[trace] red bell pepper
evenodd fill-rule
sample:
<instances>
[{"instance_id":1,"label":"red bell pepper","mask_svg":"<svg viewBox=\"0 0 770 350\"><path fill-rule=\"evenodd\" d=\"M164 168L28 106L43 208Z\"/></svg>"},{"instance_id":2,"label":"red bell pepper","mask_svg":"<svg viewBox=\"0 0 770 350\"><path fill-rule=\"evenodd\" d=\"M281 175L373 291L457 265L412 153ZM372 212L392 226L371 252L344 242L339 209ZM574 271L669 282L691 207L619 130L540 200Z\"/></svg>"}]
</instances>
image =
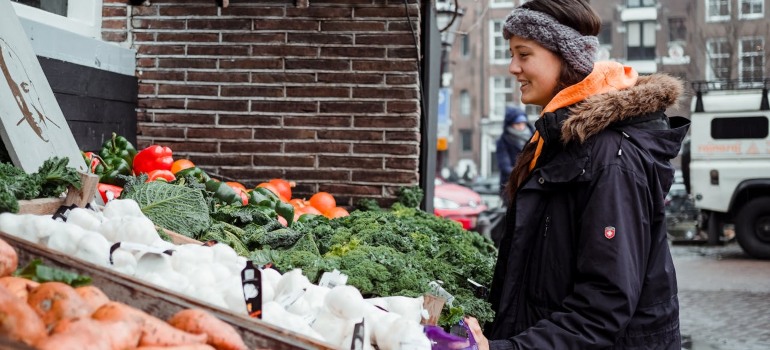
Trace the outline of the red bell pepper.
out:
<instances>
[{"instance_id":1,"label":"red bell pepper","mask_svg":"<svg viewBox=\"0 0 770 350\"><path fill-rule=\"evenodd\" d=\"M103 200L105 204L111 200L119 197L123 189L122 187L103 183L98 183L97 189Z\"/></svg>"},{"instance_id":2,"label":"red bell pepper","mask_svg":"<svg viewBox=\"0 0 770 350\"><path fill-rule=\"evenodd\" d=\"M144 173L149 173L154 170L170 170L173 163L172 151L169 147L165 147L157 145L152 145L138 152L133 160L133 169L135 176Z\"/></svg>"},{"instance_id":3,"label":"red bell pepper","mask_svg":"<svg viewBox=\"0 0 770 350\"><path fill-rule=\"evenodd\" d=\"M174 174L169 170L164 170L158 169L149 172L147 182L153 181L160 180L168 182L174 181L176 178Z\"/></svg>"},{"instance_id":4,"label":"red bell pepper","mask_svg":"<svg viewBox=\"0 0 770 350\"><path fill-rule=\"evenodd\" d=\"M92 152L82 152L83 157L86 163L89 168L91 173L96 173L96 169L99 164L101 163L100 158L99 156Z\"/></svg>"}]
</instances>

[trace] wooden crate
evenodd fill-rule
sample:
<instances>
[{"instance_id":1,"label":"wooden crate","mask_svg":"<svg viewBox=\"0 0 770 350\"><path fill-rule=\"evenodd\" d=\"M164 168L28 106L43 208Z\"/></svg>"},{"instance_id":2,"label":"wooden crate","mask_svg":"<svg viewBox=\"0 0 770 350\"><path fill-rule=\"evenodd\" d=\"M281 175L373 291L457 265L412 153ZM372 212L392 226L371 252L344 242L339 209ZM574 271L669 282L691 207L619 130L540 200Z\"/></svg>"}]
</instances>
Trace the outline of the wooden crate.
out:
<instances>
[{"instance_id":1,"label":"wooden crate","mask_svg":"<svg viewBox=\"0 0 770 350\"><path fill-rule=\"evenodd\" d=\"M0 237L14 247L19 257L19 265L23 266L35 258L40 258L44 264L89 276L92 280L94 285L100 288L112 300L124 303L140 309L158 318L166 320L180 310L190 308L198 308L206 310L234 327L250 349L334 349L332 345L318 341L262 321L229 311L145 282L55 251L43 246L0 232Z\"/></svg>"}]
</instances>

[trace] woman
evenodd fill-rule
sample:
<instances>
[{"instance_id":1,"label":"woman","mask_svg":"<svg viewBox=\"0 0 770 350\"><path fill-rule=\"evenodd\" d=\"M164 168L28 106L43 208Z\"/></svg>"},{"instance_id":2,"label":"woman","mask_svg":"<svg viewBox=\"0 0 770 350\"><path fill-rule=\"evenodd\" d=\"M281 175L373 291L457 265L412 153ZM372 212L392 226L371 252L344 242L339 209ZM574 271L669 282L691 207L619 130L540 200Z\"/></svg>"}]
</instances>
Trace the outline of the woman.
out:
<instances>
[{"instance_id":1,"label":"woman","mask_svg":"<svg viewBox=\"0 0 770 350\"><path fill-rule=\"evenodd\" d=\"M500 173L499 186L500 190L500 194L506 206L507 206L505 191L506 184L519 154L532 136L534 129L528 122L528 117L524 111L515 107L507 107L504 116L503 129L501 135L496 142L496 159Z\"/></svg>"},{"instance_id":2,"label":"woman","mask_svg":"<svg viewBox=\"0 0 770 350\"><path fill-rule=\"evenodd\" d=\"M545 107L536 124L536 133L519 158L508 183L508 195L512 203L508 209L505 235L501 243L490 299L497 316L484 335L475 319L466 319L482 349L681 349L676 278L665 232L664 197L673 181L674 170L669 161L677 155L688 126L687 120L679 117L669 118L663 112L676 102L683 89L681 81L662 74L640 77L633 69L614 62L594 62L601 20L584 0L532 0L513 10L506 20L502 34L509 41L512 58L509 69L521 85L521 101Z\"/></svg>"}]
</instances>

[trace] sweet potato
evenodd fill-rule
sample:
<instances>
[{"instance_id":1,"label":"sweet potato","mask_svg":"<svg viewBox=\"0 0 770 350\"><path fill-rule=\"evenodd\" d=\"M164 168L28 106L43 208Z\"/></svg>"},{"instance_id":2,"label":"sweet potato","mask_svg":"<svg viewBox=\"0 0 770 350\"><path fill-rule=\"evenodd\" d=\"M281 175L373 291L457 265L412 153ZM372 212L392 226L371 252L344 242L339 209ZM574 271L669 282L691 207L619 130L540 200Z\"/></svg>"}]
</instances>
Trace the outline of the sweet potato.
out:
<instances>
[{"instance_id":1,"label":"sweet potato","mask_svg":"<svg viewBox=\"0 0 770 350\"><path fill-rule=\"evenodd\" d=\"M0 278L0 286L6 288L10 293L14 295L18 298L26 303L28 297L29 291L39 286L39 283L28 279L19 277L11 276L8 276Z\"/></svg>"},{"instance_id":2,"label":"sweet potato","mask_svg":"<svg viewBox=\"0 0 770 350\"><path fill-rule=\"evenodd\" d=\"M79 317L86 316L90 313L88 306L73 288L66 284L58 282L44 282L29 292L27 302L42 320L45 325L47 330L51 330L60 320Z\"/></svg>"},{"instance_id":3,"label":"sweet potato","mask_svg":"<svg viewBox=\"0 0 770 350\"><path fill-rule=\"evenodd\" d=\"M99 326L98 321L85 317L83 318L73 318L60 320L51 331L51 335L46 339L36 344L36 348L43 350L67 350L71 349L96 350L106 350L111 349L110 338L110 334L107 333Z\"/></svg>"},{"instance_id":4,"label":"sweet potato","mask_svg":"<svg viewBox=\"0 0 770 350\"><path fill-rule=\"evenodd\" d=\"M110 301L108 297L97 287L91 285L74 288L77 293L84 301L88 305L90 310L89 314L108 302Z\"/></svg>"},{"instance_id":5,"label":"sweet potato","mask_svg":"<svg viewBox=\"0 0 770 350\"><path fill-rule=\"evenodd\" d=\"M95 311L91 316L94 319L104 321L113 321L124 320L130 322L138 322L141 328L140 346L172 346L198 344L205 344L208 336L204 334L192 334L175 328L163 321L140 310L118 302L108 302Z\"/></svg>"},{"instance_id":6,"label":"sweet potato","mask_svg":"<svg viewBox=\"0 0 770 350\"><path fill-rule=\"evenodd\" d=\"M141 331L139 324L126 321L100 321L85 317L86 318L79 318L63 320L56 325L51 332L51 338L55 340L59 340L66 336L78 339L88 339L98 345L100 349L120 350L136 348L139 342ZM52 341L50 345L52 349L56 348L56 343ZM39 347L50 346L47 343L38 344Z\"/></svg>"},{"instance_id":7,"label":"sweet potato","mask_svg":"<svg viewBox=\"0 0 770 350\"><path fill-rule=\"evenodd\" d=\"M45 326L43 322L31 307L27 304L18 300L13 294L3 287L0 287L0 335L33 346L40 341L48 337Z\"/></svg>"},{"instance_id":8,"label":"sweet potato","mask_svg":"<svg viewBox=\"0 0 770 350\"><path fill-rule=\"evenodd\" d=\"M12 246L8 244L5 240L0 239L0 277L10 276L17 269L18 265L18 256L16 252Z\"/></svg>"},{"instance_id":9,"label":"sweet potato","mask_svg":"<svg viewBox=\"0 0 770 350\"><path fill-rule=\"evenodd\" d=\"M238 332L230 325L217 318L204 310L196 309L187 309L178 312L169 319L168 323L172 326L190 333L197 334L206 334L208 337L207 344L211 345L218 350L244 350L248 349Z\"/></svg>"}]
</instances>

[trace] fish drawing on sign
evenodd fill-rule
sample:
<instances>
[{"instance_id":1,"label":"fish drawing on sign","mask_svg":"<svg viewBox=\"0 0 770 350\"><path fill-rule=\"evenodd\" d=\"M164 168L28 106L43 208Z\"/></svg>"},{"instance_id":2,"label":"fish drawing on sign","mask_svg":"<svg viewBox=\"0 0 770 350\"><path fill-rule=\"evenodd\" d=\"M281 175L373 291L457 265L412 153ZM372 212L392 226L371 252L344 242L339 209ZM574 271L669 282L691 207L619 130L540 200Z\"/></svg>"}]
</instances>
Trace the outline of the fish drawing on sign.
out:
<instances>
[{"instance_id":1,"label":"fish drawing on sign","mask_svg":"<svg viewBox=\"0 0 770 350\"><path fill-rule=\"evenodd\" d=\"M47 117L38 93L19 57L3 38L0 38L0 69L23 116L24 117L17 122L17 126L26 121L42 141L49 142L49 138L47 132L49 128L49 123L58 128L62 128L48 117Z\"/></svg>"}]
</instances>

